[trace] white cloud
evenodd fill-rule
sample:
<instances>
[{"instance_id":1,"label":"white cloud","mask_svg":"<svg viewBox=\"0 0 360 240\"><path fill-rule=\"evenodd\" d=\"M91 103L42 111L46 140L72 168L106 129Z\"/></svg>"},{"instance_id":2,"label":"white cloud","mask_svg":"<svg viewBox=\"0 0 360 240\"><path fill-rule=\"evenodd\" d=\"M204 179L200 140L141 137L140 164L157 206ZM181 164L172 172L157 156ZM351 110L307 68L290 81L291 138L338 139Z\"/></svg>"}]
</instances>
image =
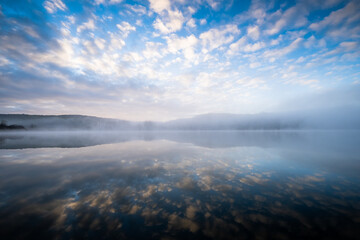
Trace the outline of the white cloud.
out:
<instances>
[{"instance_id":1,"label":"white cloud","mask_svg":"<svg viewBox=\"0 0 360 240\"><path fill-rule=\"evenodd\" d=\"M358 42L352 41L346 41L348 42L344 42L340 43L340 46L344 48L346 48L346 50L354 50L358 48Z\"/></svg>"},{"instance_id":2,"label":"white cloud","mask_svg":"<svg viewBox=\"0 0 360 240\"><path fill-rule=\"evenodd\" d=\"M97 53L98 50L97 49L93 42L86 40L87 41L83 41L83 45L89 54L93 55Z\"/></svg>"},{"instance_id":3,"label":"white cloud","mask_svg":"<svg viewBox=\"0 0 360 240\"><path fill-rule=\"evenodd\" d=\"M158 30L163 34L168 34L180 30L186 20L183 15L181 11L177 9L172 10L171 6L171 2L168 0L149 0L150 4L150 8L159 15L156 19L153 24L153 27ZM193 25L191 20L187 23L189 24L188 26L192 27Z\"/></svg>"},{"instance_id":4,"label":"white cloud","mask_svg":"<svg viewBox=\"0 0 360 240\"><path fill-rule=\"evenodd\" d=\"M236 54L236 52L239 52L242 47L244 47L247 41L247 38L244 36L234 43L231 44L227 53L231 55L234 54Z\"/></svg>"},{"instance_id":5,"label":"white cloud","mask_svg":"<svg viewBox=\"0 0 360 240\"><path fill-rule=\"evenodd\" d=\"M277 34L285 25L286 27L286 20L282 18L283 19L279 19L271 28L266 31L266 32L268 35L272 35Z\"/></svg>"},{"instance_id":6,"label":"white cloud","mask_svg":"<svg viewBox=\"0 0 360 240\"><path fill-rule=\"evenodd\" d=\"M65 28L61 28L61 30L60 30L62 35L66 37L70 36L71 33L69 29Z\"/></svg>"},{"instance_id":7,"label":"white cloud","mask_svg":"<svg viewBox=\"0 0 360 240\"><path fill-rule=\"evenodd\" d=\"M196 27L195 21L192 17L187 23L186 25L189 27L193 28Z\"/></svg>"},{"instance_id":8,"label":"white cloud","mask_svg":"<svg viewBox=\"0 0 360 240\"><path fill-rule=\"evenodd\" d=\"M63 11L67 10L67 8L65 4L60 0L48 0L50 1L45 1L44 3L44 7L48 12L52 14L53 12L54 14L57 10L61 10Z\"/></svg>"},{"instance_id":9,"label":"white cloud","mask_svg":"<svg viewBox=\"0 0 360 240\"><path fill-rule=\"evenodd\" d=\"M68 16L67 19L68 19L70 23L74 24L75 22L75 17L73 16Z\"/></svg>"},{"instance_id":10,"label":"white cloud","mask_svg":"<svg viewBox=\"0 0 360 240\"><path fill-rule=\"evenodd\" d=\"M312 34L312 36L308 38L304 44L305 47L308 48L321 48L326 47L326 41L323 39L317 40L319 39L316 39Z\"/></svg>"},{"instance_id":11,"label":"white cloud","mask_svg":"<svg viewBox=\"0 0 360 240\"><path fill-rule=\"evenodd\" d=\"M30 36L34 38L36 38L40 39L40 38L39 34L31 27L29 26L25 26L23 27L25 32Z\"/></svg>"},{"instance_id":12,"label":"white cloud","mask_svg":"<svg viewBox=\"0 0 360 240\"><path fill-rule=\"evenodd\" d=\"M97 5L103 4L105 5L118 4L122 2L124 0L95 0L94 4L95 3Z\"/></svg>"},{"instance_id":13,"label":"white cloud","mask_svg":"<svg viewBox=\"0 0 360 240\"><path fill-rule=\"evenodd\" d=\"M340 38L344 39L349 38L360 38L360 25L353 25L353 26L344 24L342 27L338 28L333 28L329 30L328 31L327 35L334 38L338 39Z\"/></svg>"},{"instance_id":14,"label":"white cloud","mask_svg":"<svg viewBox=\"0 0 360 240\"><path fill-rule=\"evenodd\" d=\"M264 32L269 35L273 35L278 33L285 28L301 27L302 26L306 25L308 21L306 17L308 13L307 9L303 6L300 4L298 4L288 9L282 14L278 11L273 14L275 18L277 16L281 17Z\"/></svg>"},{"instance_id":15,"label":"white cloud","mask_svg":"<svg viewBox=\"0 0 360 240\"><path fill-rule=\"evenodd\" d=\"M178 52L178 51L186 48L193 47L198 43L198 40L193 34L187 37L178 37L177 35L173 34L172 36L168 37L167 36L167 40L168 48L169 52L174 53Z\"/></svg>"},{"instance_id":16,"label":"white cloud","mask_svg":"<svg viewBox=\"0 0 360 240\"><path fill-rule=\"evenodd\" d=\"M265 57L272 59L275 59L283 56L293 51L299 47L299 45L303 40L303 38L297 38L289 45L283 48L279 49L265 51L264 56Z\"/></svg>"},{"instance_id":17,"label":"white cloud","mask_svg":"<svg viewBox=\"0 0 360 240\"><path fill-rule=\"evenodd\" d=\"M263 23L266 16L266 13L264 9L260 8L256 9L255 9L251 12L252 17L256 19L256 21L258 24L262 24Z\"/></svg>"},{"instance_id":18,"label":"white cloud","mask_svg":"<svg viewBox=\"0 0 360 240\"><path fill-rule=\"evenodd\" d=\"M136 27L133 26L129 23L125 21L124 21L122 22L120 23L122 24L117 24L116 26L122 33L124 37L127 37L128 35L131 31L136 31Z\"/></svg>"},{"instance_id":19,"label":"white cloud","mask_svg":"<svg viewBox=\"0 0 360 240\"><path fill-rule=\"evenodd\" d=\"M342 0L326 0L328 1L318 2L314 1L314 3L319 5L319 8L320 6L323 10L324 9L328 8L333 7L338 4L344 1Z\"/></svg>"},{"instance_id":20,"label":"white cloud","mask_svg":"<svg viewBox=\"0 0 360 240\"><path fill-rule=\"evenodd\" d=\"M254 52L259 50L265 47L265 43L261 42L257 42L253 44L248 44L244 47L243 51L246 52Z\"/></svg>"},{"instance_id":21,"label":"white cloud","mask_svg":"<svg viewBox=\"0 0 360 240\"><path fill-rule=\"evenodd\" d=\"M119 36L113 33L109 33L110 37L110 49L114 50L118 50L122 48L124 45L125 47L125 41Z\"/></svg>"},{"instance_id":22,"label":"white cloud","mask_svg":"<svg viewBox=\"0 0 360 240\"><path fill-rule=\"evenodd\" d=\"M179 37L175 35L173 35L167 38L168 50L169 52L174 54L180 52L178 51L183 51L184 56L188 61L195 62L197 61L197 57L195 53L195 47L198 43L198 39L193 35L191 35L187 37Z\"/></svg>"},{"instance_id":23,"label":"white cloud","mask_svg":"<svg viewBox=\"0 0 360 240\"><path fill-rule=\"evenodd\" d=\"M359 12L360 4L356 4L355 2L349 2L344 8L331 12L331 14L323 19L322 21L316 23L312 23L309 27L311 29L317 31L319 31L329 26L333 27L338 25L346 20L347 25L348 24L355 21L359 19L360 17L358 13Z\"/></svg>"},{"instance_id":24,"label":"white cloud","mask_svg":"<svg viewBox=\"0 0 360 240\"><path fill-rule=\"evenodd\" d=\"M96 38L94 42L97 47L101 50L103 50L105 47L106 40L105 42L105 40L100 38Z\"/></svg>"},{"instance_id":25,"label":"white cloud","mask_svg":"<svg viewBox=\"0 0 360 240\"><path fill-rule=\"evenodd\" d=\"M170 1L168 0L149 0L150 4L150 8L154 10L156 13L160 14L165 10L170 11L171 9Z\"/></svg>"},{"instance_id":26,"label":"white cloud","mask_svg":"<svg viewBox=\"0 0 360 240\"><path fill-rule=\"evenodd\" d=\"M206 0L209 5L210 5L212 9L217 10L219 9L221 2L222 1L216 0Z\"/></svg>"},{"instance_id":27,"label":"white cloud","mask_svg":"<svg viewBox=\"0 0 360 240\"><path fill-rule=\"evenodd\" d=\"M304 85L306 85L312 87L317 87L319 82L318 80L314 79L303 79L291 78L291 79L284 82L286 84Z\"/></svg>"},{"instance_id":28,"label":"white cloud","mask_svg":"<svg viewBox=\"0 0 360 240\"><path fill-rule=\"evenodd\" d=\"M76 68L78 66L76 58L74 49L74 45L77 45L77 39L59 39L57 41L59 48L54 49L48 52L42 53L38 53L29 51L27 54L30 54L34 56L33 58L36 62L40 63L44 63L48 62L53 63L59 66Z\"/></svg>"},{"instance_id":29,"label":"white cloud","mask_svg":"<svg viewBox=\"0 0 360 240\"><path fill-rule=\"evenodd\" d=\"M0 66L4 66L10 63L10 61L4 57L0 56Z\"/></svg>"},{"instance_id":30,"label":"white cloud","mask_svg":"<svg viewBox=\"0 0 360 240\"><path fill-rule=\"evenodd\" d=\"M205 19L201 19L200 22L201 25L203 25L207 24L207 20Z\"/></svg>"},{"instance_id":31,"label":"white cloud","mask_svg":"<svg viewBox=\"0 0 360 240\"><path fill-rule=\"evenodd\" d=\"M295 62L296 63L303 63L306 59L302 56L298 58Z\"/></svg>"},{"instance_id":32,"label":"white cloud","mask_svg":"<svg viewBox=\"0 0 360 240\"><path fill-rule=\"evenodd\" d=\"M200 35L200 39L202 40L203 48L202 52L206 53L215 49L223 45L230 43L234 40L234 35L236 35L240 33L240 31L236 25L230 24L219 29L213 28L208 31L201 34Z\"/></svg>"},{"instance_id":33,"label":"white cloud","mask_svg":"<svg viewBox=\"0 0 360 240\"><path fill-rule=\"evenodd\" d=\"M279 39L273 39L270 41L270 45L273 46L278 45L280 41Z\"/></svg>"},{"instance_id":34,"label":"white cloud","mask_svg":"<svg viewBox=\"0 0 360 240\"><path fill-rule=\"evenodd\" d=\"M93 30L95 29L95 24L93 19L89 19L89 21L84 23L77 28L77 32L79 33L86 29Z\"/></svg>"},{"instance_id":35,"label":"white cloud","mask_svg":"<svg viewBox=\"0 0 360 240\"><path fill-rule=\"evenodd\" d=\"M255 1L251 1L251 3L250 7L248 11L237 16L238 19L242 22L244 22L250 20L256 19L256 24L261 25L264 23L264 19L267 17L267 13L266 12L269 7L270 4L266 4L266 2L265 1L253 0Z\"/></svg>"},{"instance_id":36,"label":"white cloud","mask_svg":"<svg viewBox=\"0 0 360 240\"><path fill-rule=\"evenodd\" d=\"M95 0L95 4L97 5L106 3L105 2L105 0Z\"/></svg>"},{"instance_id":37,"label":"white cloud","mask_svg":"<svg viewBox=\"0 0 360 240\"><path fill-rule=\"evenodd\" d=\"M253 62L249 64L249 67L252 68L257 68L261 66L262 65L258 62Z\"/></svg>"},{"instance_id":38,"label":"white cloud","mask_svg":"<svg viewBox=\"0 0 360 240\"><path fill-rule=\"evenodd\" d=\"M157 61L158 58L162 58L163 57L161 53L160 46L161 48L163 44L162 43L154 42L146 42L146 49L142 52L144 57L148 59L152 59L153 61Z\"/></svg>"},{"instance_id":39,"label":"white cloud","mask_svg":"<svg viewBox=\"0 0 360 240\"><path fill-rule=\"evenodd\" d=\"M195 13L196 11L196 9L190 6L189 5L188 10L191 15Z\"/></svg>"},{"instance_id":40,"label":"white cloud","mask_svg":"<svg viewBox=\"0 0 360 240\"><path fill-rule=\"evenodd\" d=\"M160 32L164 34L168 34L174 32L175 32L181 29L185 20L185 19L182 14L181 11L176 10L174 11L169 11L160 18L158 17L155 21L153 25L155 29L159 30Z\"/></svg>"},{"instance_id":41,"label":"white cloud","mask_svg":"<svg viewBox=\"0 0 360 240\"><path fill-rule=\"evenodd\" d=\"M141 5L129 5L129 8L134 12L138 14L145 15L147 12L146 7L145 7Z\"/></svg>"},{"instance_id":42,"label":"white cloud","mask_svg":"<svg viewBox=\"0 0 360 240\"><path fill-rule=\"evenodd\" d=\"M135 23L137 26L143 26L143 23L141 19L137 19Z\"/></svg>"},{"instance_id":43,"label":"white cloud","mask_svg":"<svg viewBox=\"0 0 360 240\"><path fill-rule=\"evenodd\" d=\"M264 87L264 86L266 82L263 80L259 78L254 78L247 77L240 79L236 81L239 84L243 86L241 87L251 88L255 88ZM250 67L253 68L257 67L260 65L257 63L253 63L253 65L250 64Z\"/></svg>"},{"instance_id":44,"label":"white cloud","mask_svg":"<svg viewBox=\"0 0 360 240\"><path fill-rule=\"evenodd\" d=\"M258 40L260 35L260 30L258 26L249 26L247 29L247 35L254 40Z\"/></svg>"},{"instance_id":45,"label":"white cloud","mask_svg":"<svg viewBox=\"0 0 360 240\"><path fill-rule=\"evenodd\" d=\"M112 4L117 4L122 2L124 0L110 0L109 3Z\"/></svg>"},{"instance_id":46,"label":"white cloud","mask_svg":"<svg viewBox=\"0 0 360 240\"><path fill-rule=\"evenodd\" d=\"M139 62L143 60L143 57L139 54L136 52L130 52L128 53L123 56L123 60L129 62Z\"/></svg>"}]
</instances>

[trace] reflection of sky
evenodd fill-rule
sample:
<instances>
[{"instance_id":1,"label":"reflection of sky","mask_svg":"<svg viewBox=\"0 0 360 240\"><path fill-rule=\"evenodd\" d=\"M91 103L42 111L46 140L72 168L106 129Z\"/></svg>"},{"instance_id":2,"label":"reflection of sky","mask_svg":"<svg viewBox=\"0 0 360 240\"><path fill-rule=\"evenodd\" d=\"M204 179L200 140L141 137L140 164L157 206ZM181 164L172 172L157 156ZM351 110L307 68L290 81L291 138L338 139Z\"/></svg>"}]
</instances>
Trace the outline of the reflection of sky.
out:
<instances>
[{"instance_id":1,"label":"reflection of sky","mask_svg":"<svg viewBox=\"0 0 360 240\"><path fill-rule=\"evenodd\" d=\"M359 218L360 208L359 179L335 172L319 169L316 164L302 164L296 155L291 159L290 151L281 150L277 148L239 147L210 149L185 143L177 143L165 140L135 141L81 148L65 149L53 148L1 150L0 173L0 232L5 236L10 234L21 239L27 239L33 236L46 239L57 237L61 238L82 237L95 239L116 238L168 239L177 238L198 238L231 239L240 236L244 238L293 238L295 233L298 238L318 237L341 238L354 237L360 223ZM306 153L311 156L311 151Z\"/></svg>"}]
</instances>

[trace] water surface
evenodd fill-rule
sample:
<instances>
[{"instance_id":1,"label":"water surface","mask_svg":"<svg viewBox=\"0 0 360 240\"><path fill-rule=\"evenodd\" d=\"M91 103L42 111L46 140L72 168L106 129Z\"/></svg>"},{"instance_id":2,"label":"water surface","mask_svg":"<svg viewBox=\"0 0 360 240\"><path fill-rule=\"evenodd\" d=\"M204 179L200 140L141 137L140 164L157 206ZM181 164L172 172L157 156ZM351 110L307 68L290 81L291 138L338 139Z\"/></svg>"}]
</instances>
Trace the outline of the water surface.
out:
<instances>
[{"instance_id":1,"label":"water surface","mask_svg":"<svg viewBox=\"0 0 360 240\"><path fill-rule=\"evenodd\" d=\"M251 131L247 132L133 132L110 133L90 132L60 133L0 133L0 233L1 239L239 239L357 239L360 232L360 133L356 131L294 131L272 132Z\"/></svg>"}]
</instances>

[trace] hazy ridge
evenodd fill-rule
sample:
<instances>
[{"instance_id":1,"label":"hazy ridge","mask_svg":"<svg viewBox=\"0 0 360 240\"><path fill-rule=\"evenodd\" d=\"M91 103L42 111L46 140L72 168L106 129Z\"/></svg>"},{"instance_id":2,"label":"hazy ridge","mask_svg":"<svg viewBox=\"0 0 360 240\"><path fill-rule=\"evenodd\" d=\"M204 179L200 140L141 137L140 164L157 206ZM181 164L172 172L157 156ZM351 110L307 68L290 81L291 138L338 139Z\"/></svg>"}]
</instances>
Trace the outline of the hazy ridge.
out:
<instances>
[{"instance_id":1,"label":"hazy ridge","mask_svg":"<svg viewBox=\"0 0 360 240\"><path fill-rule=\"evenodd\" d=\"M305 111L299 112L267 113L249 114L204 114L193 117L164 122L147 121L139 122L80 115L38 115L16 114L0 114L0 121L9 125L19 125L23 126L28 130L269 130L292 129L360 129L360 109L352 107L337 108Z\"/></svg>"}]
</instances>

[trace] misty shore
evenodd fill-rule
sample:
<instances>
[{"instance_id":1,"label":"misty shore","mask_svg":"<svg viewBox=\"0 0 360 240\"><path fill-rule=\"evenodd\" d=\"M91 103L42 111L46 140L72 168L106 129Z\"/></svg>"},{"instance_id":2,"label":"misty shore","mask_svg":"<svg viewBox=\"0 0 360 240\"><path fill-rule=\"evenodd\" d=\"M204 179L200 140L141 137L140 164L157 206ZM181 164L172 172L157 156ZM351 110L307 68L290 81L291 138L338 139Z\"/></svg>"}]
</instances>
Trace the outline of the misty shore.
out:
<instances>
[{"instance_id":1,"label":"misty shore","mask_svg":"<svg viewBox=\"0 0 360 240\"><path fill-rule=\"evenodd\" d=\"M200 115L190 118L185 118L163 122L155 121L131 121L80 115L38 115L16 114L0 114L0 120L3 127L1 133L8 130L45 131L175 131L207 131L260 130L286 130L347 129L360 129L360 109L355 107L327 109L321 109L312 111L294 112L270 113L246 114L206 114Z\"/></svg>"}]
</instances>

